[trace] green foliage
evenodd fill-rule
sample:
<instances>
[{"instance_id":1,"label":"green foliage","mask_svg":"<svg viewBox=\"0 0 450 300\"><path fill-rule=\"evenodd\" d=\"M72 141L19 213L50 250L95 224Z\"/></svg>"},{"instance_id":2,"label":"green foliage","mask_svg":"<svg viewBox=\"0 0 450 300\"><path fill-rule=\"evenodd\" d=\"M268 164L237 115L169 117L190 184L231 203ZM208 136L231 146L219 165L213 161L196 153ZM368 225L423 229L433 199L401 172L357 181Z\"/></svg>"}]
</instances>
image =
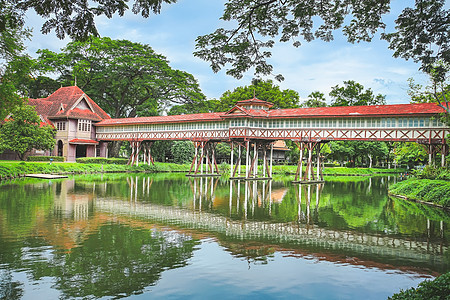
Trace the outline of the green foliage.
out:
<instances>
[{"instance_id":1,"label":"green foliage","mask_svg":"<svg viewBox=\"0 0 450 300\"><path fill-rule=\"evenodd\" d=\"M314 91L309 95L307 100L301 104L301 107L311 108L312 107L325 107L327 106L325 96L324 98L324 94L318 91Z\"/></svg>"},{"instance_id":2,"label":"green foliage","mask_svg":"<svg viewBox=\"0 0 450 300\"><path fill-rule=\"evenodd\" d=\"M434 166L427 165L424 169L416 172L415 175L416 177L424 179L433 179L446 180L450 180L450 170L446 168L443 168Z\"/></svg>"},{"instance_id":3,"label":"green foliage","mask_svg":"<svg viewBox=\"0 0 450 300\"><path fill-rule=\"evenodd\" d=\"M442 0L432 1L429 0L425 1L415 1L415 8L405 8L396 21L396 32L381 35L390 43L389 48L395 51L393 57L400 57L422 63L422 69L427 71L430 66L440 60L446 63L450 63L450 46L449 42L450 34L448 28L448 15L449 11L446 6L446 1Z\"/></svg>"},{"instance_id":4,"label":"green foliage","mask_svg":"<svg viewBox=\"0 0 450 300\"><path fill-rule=\"evenodd\" d=\"M399 164L407 164L411 168L416 165L423 164L427 161L428 157L426 149L421 145L416 143L412 143L406 142L402 143L398 142L400 143L395 143L394 153L394 157L395 161Z\"/></svg>"},{"instance_id":5,"label":"green foliage","mask_svg":"<svg viewBox=\"0 0 450 300\"><path fill-rule=\"evenodd\" d=\"M172 155L173 153L174 162L180 164L192 162L194 150L194 146L192 142L190 141L175 141L171 148Z\"/></svg>"},{"instance_id":6,"label":"green foliage","mask_svg":"<svg viewBox=\"0 0 450 300\"><path fill-rule=\"evenodd\" d=\"M22 22L27 10L32 9L40 16L46 20L42 26L41 32L46 34L54 29L58 38L63 39L67 36L76 40L86 40L92 36L100 36L96 28L94 18L101 15L111 19L116 14L122 17L129 8L127 1L121 0L113 0L105 2L100 0L94 0L87 2L81 2L68 0L48 1L20 0L21 1L6 0L7 3L15 4L15 8L14 12L17 16L15 21ZM141 0L139 1L133 1L132 12L141 15L146 18L152 13L157 14L160 12L162 3L175 3L177 0ZM0 18L0 24L4 19ZM0 25L0 31L4 29Z\"/></svg>"},{"instance_id":7,"label":"green foliage","mask_svg":"<svg viewBox=\"0 0 450 300\"><path fill-rule=\"evenodd\" d=\"M43 162L53 160L51 161L58 162L62 162L64 161L64 157L60 156L28 156L27 159L27 161L33 162L32 161L36 162L38 161Z\"/></svg>"},{"instance_id":8,"label":"green foliage","mask_svg":"<svg viewBox=\"0 0 450 300\"><path fill-rule=\"evenodd\" d=\"M155 141L151 148L151 153L155 161L166 162L166 158L171 158L172 156L171 149L174 143L173 141Z\"/></svg>"},{"instance_id":9,"label":"green foliage","mask_svg":"<svg viewBox=\"0 0 450 300\"><path fill-rule=\"evenodd\" d=\"M448 299L450 292L450 271L432 280L426 280L420 283L417 288L411 288L407 290L403 290L399 293L395 294L391 297L387 298L394 300L413 300Z\"/></svg>"},{"instance_id":10,"label":"green foliage","mask_svg":"<svg viewBox=\"0 0 450 300\"><path fill-rule=\"evenodd\" d=\"M446 207L450 207L450 182L442 180L418 179L412 178L414 179L410 179L396 183L389 188L390 193L397 195L401 195L405 196L410 199L423 201L430 202Z\"/></svg>"},{"instance_id":11,"label":"green foliage","mask_svg":"<svg viewBox=\"0 0 450 300\"><path fill-rule=\"evenodd\" d=\"M377 162L383 161L388 157L389 151L386 143L382 142L375 142L353 141L333 141L329 143L330 150L330 154L328 154L327 158L341 162L350 161L352 166L359 165L370 166L370 160Z\"/></svg>"},{"instance_id":12,"label":"green foliage","mask_svg":"<svg viewBox=\"0 0 450 300\"><path fill-rule=\"evenodd\" d=\"M0 1L0 90L0 120L2 120L11 112L14 107L22 104L24 100L22 96L26 94L20 83L23 79L28 77L32 63L30 57L24 53L25 48L24 41L30 38L31 35L29 30L23 28L23 23L19 14L14 9L14 4L9 2Z\"/></svg>"},{"instance_id":13,"label":"green foliage","mask_svg":"<svg viewBox=\"0 0 450 300\"><path fill-rule=\"evenodd\" d=\"M138 164L140 166L129 166L125 164L116 164L112 159L113 163L106 164L96 163L79 163L55 162L51 164L47 162L30 162L8 161L4 161L0 162L0 179L13 178L19 177L28 174L36 173L51 174L75 174L121 172L173 172L185 172L189 171L190 164L185 164L163 163L155 162L155 165ZM117 160L120 163L124 160Z\"/></svg>"},{"instance_id":14,"label":"green foliage","mask_svg":"<svg viewBox=\"0 0 450 300\"><path fill-rule=\"evenodd\" d=\"M52 127L47 125L40 127L40 123L41 121L33 106L23 105L14 109L10 117L0 128L0 151L9 150L16 152L21 160L23 160L26 153L33 149L44 150L52 149L55 145L54 137L57 131Z\"/></svg>"},{"instance_id":15,"label":"green foliage","mask_svg":"<svg viewBox=\"0 0 450 300\"><path fill-rule=\"evenodd\" d=\"M128 161L128 159L124 158L114 158L96 157L82 157L76 159L77 163L94 164L111 164L126 165Z\"/></svg>"},{"instance_id":16,"label":"green foliage","mask_svg":"<svg viewBox=\"0 0 450 300\"><path fill-rule=\"evenodd\" d=\"M386 104L385 96L379 94L375 96L370 88L364 91L364 86L351 80L347 80L349 81L344 81L344 87L339 87L338 85L334 86L329 94L332 98L331 106L350 106L373 105L379 105Z\"/></svg>"},{"instance_id":17,"label":"green foliage","mask_svg":"<svg viewBox=\"0 0 450 300\"><path fill-rule=\"evenodd\" d=\"M70 42L59 54L48 50L39 50L39 65L42 73L56 73L60 75L58 81L66 85L71 85L76 77L78 86L91 97L96 100L97 104L113 117L117 118L122 117L149 116L158 115L160 111L173 104L197 103L203 101L205 97L199 88L197 80L189 73L171 68L167 60L163 55L155 53L153 49L148 45L122 40L114 40L106 38L91 38L84 42Z\"/></svg>"},{"instance_id":18,"label":"green foliage","mask_svg":"<svg viewBox=\"0 0 450 300\"><path fill-rule=\"evenodd\" d=\"M239 101L255 98L269 102L274 104L273 109L292 108L299 107L299 96L296 91L288 89L282 90L270 80L259 80L253 79L250 86L237 87L232 91L225 91L220 98L220 101L214 111L227 111L230 109Z\"/></svg>"},{"instance_id":19,"label":"green foliage","mask_svg":"<svg viewBox=\"0 0 450 300\"><path fill-rule=\"evenodd\" d=\"M311 1L267 1L261 2L234 0L227 0L222 19L234 25L218 29L214 32L197 38L194 55L209 62L213 71L217 72L224 67L229 67L226 73L239 79L251 68L255 68L255 74L272 75L273 67L267 61L271 56L271 49L275 44L275 39L279 38L279 42L292 42L294 47L299 47L302 42L310 42L317 38L327 42L333 41L334 30L341 29L349 42L371 41L379 29L386 30L386 25L383 20L383 15L390 13L391 1L378 1L374 0L360 1L347 0L326 2L317 0ZM389 48L395 51L394 56L421 62L424 70L430 63L440 60L450 63L449 25L447 18L449 11L445 6L446 1L415 1L415 7L409 7L412 2L402 1L404 9L395 21L395 31L381 34L381 38L390 42ZM276 75L279 80L283 79L282 75Z\"/></svg>"}]
</instances>

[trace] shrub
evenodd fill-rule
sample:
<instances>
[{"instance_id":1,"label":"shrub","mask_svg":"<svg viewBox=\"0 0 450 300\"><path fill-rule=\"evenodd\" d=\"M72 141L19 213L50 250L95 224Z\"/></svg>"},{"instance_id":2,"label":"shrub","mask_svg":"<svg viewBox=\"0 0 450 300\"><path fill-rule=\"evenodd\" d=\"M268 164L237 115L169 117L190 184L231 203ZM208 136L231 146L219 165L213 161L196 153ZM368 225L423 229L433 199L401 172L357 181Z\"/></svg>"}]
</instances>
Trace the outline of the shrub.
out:
<instances>
[{"instance_id":1,"label":"shrub","mask_svg":"<svg viewBox=\"0 0 450 300\"><path fill-rule=\"evenodd\" d=\"M78 158L75 160L79 163L90 164L90 163L95 164L118 164L123 165L127 164L128 160L127 158L114 158L96 157L81 157L83 158Z\"/></svg>"},{"instance_id":2,"label":"shrub","mask_svg":"<svg viewBox=\"0 0 450 300\"><path fill-rule=\"evenodd\" d=\"M395 294L391 297L387 298L392 300L415 299L422 299L426 300L433 299L447 299L450 294L450 271L449 273L444 274L432 281L426 280L419 284L417 288L411 288L407 290L403 290L399 293Z\"/></svg>"},{"instance_id":3,"label":"shrub","mask_svg":"<svg viewBox=\"0 0 450 300\"><path fill-rule=\"evenodd\" d=\"M60 156L29 156L27 159L27 161L33 162L37 161L39 162L43 162L50 161L51 158L54 162L62 162L64 161L64 157Z\"/></svg>"}]
</instances>

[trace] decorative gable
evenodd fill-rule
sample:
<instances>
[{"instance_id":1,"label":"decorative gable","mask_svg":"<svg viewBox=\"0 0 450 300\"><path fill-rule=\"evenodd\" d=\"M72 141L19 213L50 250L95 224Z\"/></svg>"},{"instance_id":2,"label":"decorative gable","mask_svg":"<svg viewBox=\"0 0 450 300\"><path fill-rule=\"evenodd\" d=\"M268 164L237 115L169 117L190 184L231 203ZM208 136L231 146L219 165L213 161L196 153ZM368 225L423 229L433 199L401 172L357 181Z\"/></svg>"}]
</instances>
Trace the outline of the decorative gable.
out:
<instances>
[{"instance_id":1,"label":"decorative gable","mask_svg":"<svg viewBox=\"0 0 450 300\"><path fill-rule=\"evenodd\" d=\"M91 111L92 112L94 112L94 110L91 105L86 99L83 94L78 100L77 100L71 108L71 110L78 108L78 109L85 110L87 109Z\"/></svg>"}]
</instances>

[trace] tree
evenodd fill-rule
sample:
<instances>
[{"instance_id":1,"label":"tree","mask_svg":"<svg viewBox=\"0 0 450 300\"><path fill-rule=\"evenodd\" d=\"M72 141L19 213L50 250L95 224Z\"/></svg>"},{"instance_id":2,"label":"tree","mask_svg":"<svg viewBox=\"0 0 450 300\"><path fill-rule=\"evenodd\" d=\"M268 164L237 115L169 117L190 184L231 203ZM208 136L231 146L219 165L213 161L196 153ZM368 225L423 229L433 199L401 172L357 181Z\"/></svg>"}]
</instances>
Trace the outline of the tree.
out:
<instances>
[{"instance_id":1,"label":"tree","mask_svg":"<svg viewBox=\"0 0 450 300\"><path fill-rule=\"evenodd\" d=\"M276 37L281 42L293 41L293 47L300 47L299 35L307 43L317 38L327 42L334 40L333 34L337 29L341 29L349 42L371 41L379 29L385 30L386 26L382 17L389 13L391 0L376 0L356 1L352 0L332 1L312 0L308 1L288 0L267 0L263 1L241 0L227 0L222 20L238 24L228 29L220 28L213 33L198 37L196 41L196 51L194 55L210 62L213 71L217 72L226 66L230 66L226 73L240 79L244 72L253 67L256 75L272 75L273 67L266 61L271 55L270 49L274 46ZM444 9L445 0L416 0L414 9L405 5L403 10L396 21L396 32L381 34L381 38L390 42L389 48L395 51L394 56L421 62L423 70L427 70L430 63L440 60L450 63L449 10ZM283 80L282 75L276 75L276 79Z\"/></svg>"},{"instance_id":2,"label":"tree","mask_svg":"<svg viewBox=\"0 0 450 300\"><path fill-rule=\"evenodd\" d=\"M220 98L220 103L215 109L215 111L226 111L230 109L239 101L251 99L254 97L274 104L273 109L294 108L299 107L299 96L297 92L291 89L281 90L279 86L275 85L272 80L263 80L253 79L250 86L238 87L231 91L224 92Z\"/></svg>"},{"instance_id":3,"label":"tree","mask_svg":"<svg viewBox=\"0 0 450 300\"><path fill-rule=\"evenodd\" d=\"M63 0L54 1L50 0L37 1L33 0L0 0L0 8L5 5L12 6L12 14L16 22L24 23L25 11L32 9L40 16L46 20L41 29L42 33L46 34L54 29L58 38L63 39L68 36L76 40L86 40L91 36L99 36L95 23L94 17L102 15L111 18L117 13L121 16L130 8L127 4L128 0L110 0L106 1L102 0L83 1ZM133 13L140 14L146 18L152 13L156 14L160 13L162 3L174 3L178 0L135 0L131 9ZM0 32L4 29L1 25L8 19L7 15L0 14Z\"/></svg>"},{"instance_id":4,"label":"tree","mask_svg":"<svg viewBox=\"0 0 450 300\"><path fill-rule=\"evenodd\" d=\"M0 120L3 120L11 111L14 107L23 103L24 90L19 87L18 83L28 76L32 61L29 57L22 52L25 51L24 40L30 38L30 31L23 28L22 23L18 21L18 17L10 5L7 5L4 1L0 0L0 61L3 61L0 65Z\"/></svg>"},{"instance_id":5,"label":"tree","mask_svg":"<svg viewBox=\"0 0 450 300\"><path fill-rule=\"evenodd\" d=\"M415 143L411 143L405 142L407 143L396 143L394 151L395 161L399 164L406 164L409 168L413 168L416 164L426 164L428 157L426 149L422 145Z\"/></svg>"},{"instance_id":6,"label":"tree","mask_svg":"<svg viewBox=\"0 0 450 300\"><path fill-rule=\"evenodd\" d=\"M198 113L202 113L215 112L217 107L221 106L220 105L220 100L212 99L211 100L197 101L179 105L175 105L171 107L167 115L195 114Z\"/></svg>"},{"instance_id":7,"label":"tree","mask_svg":"<svg viewBox=\"0 0 450 300\"><path fill-rule=\"evenodd\" d=\"M75 83L91 97L108 113L115 118L124 117L147 116L156 115L162 110L175 103L179 104L192 103L203 101L205 97L199 88L197 80L189 73L171 68L163 55L155 53L149 45L135 43L125 40L113 40L109 38L92 38L85 42L70 42L59 54L48 50L40 50L39 64L43 73L57 72L60 76L59 81L68 84Z\"/></svg>"},{"instance_id":8,"label":"tree","mask_svg":"<svg viewBox=\"0 0 450 300\"><path fill-rule=\"evenodd\" d=\"M55 142L54 137L56 133L55 129L49 125L40 126L41 121L33 106L23 105L15 108L12 113L10 118L0 127L0 153L6 150L10 150L16 152L22 161L27 153L33 149L42 150L49 150L53 149Z\"/></svg>"},{"instance_id":9,"label":"tree","mask_svg":"<svg viewBox=\"0 0 450 300\"><path fill-rule=\"evenodd\" d=\"M324 98L324 94L318 91L314 91L309 95L307 100L301 104L301 107L311 108L312 107L325 107L327 106L325 96Z\"/></svg>"},{"instance_id":10,"label":"tree","mask_svg":"<svg viewBox=\"0 0 450 300\"><path fill-rule=\"evenodd\" d=\"M379 162L385 160L388 156L389 150L385 142L375 142L353 141L332 141L328 144L330 144L331 154L330 152L329 158L336 160L340 162L348 161L352 166L363 165L369 167L373 167L373 161Z\"/></svg>"},{"instance_id":11,"label":"tree","mask_svg":"<svg viewBox=\"0 0 450 300\"><path fill-rule=\"evenodd\" d=\"M429 70L430 85L425 87L415 83L413 78L408 78L409 86L408 94L411 98L411 103L437 103L437 105L444 109L444 113L442 116L441 120L450 126L450 79L449 75L450 71L450 64L439 62L432 65Z\"/></svg>"},{"instance_id":12,"label":"tree","mask_svg":"<svg viewBox=\"0 0 450 300\"><path fill-rule=\"evenodd\" d=\"M194 154L194 146L192 142L190 141L175 141L171 148L171 151L173 155L174 161L175 163L180 164L189 163L192 161Z\"/></svg>"},{"instance_id":13,"label":"tree","mask_svg":"<svg viewBox=\"0 0 450 300\"><path fill-rule=\"evenodd\" d=\"M370 88L364 91L364 86L351 80L347 81L344 81L344 87L340 87L336 85L329 94L333 99L330 106L349 106L372 105L381 105L386 104L385 96L379 94L375 96Z\"/></svg>"}]
</instances>

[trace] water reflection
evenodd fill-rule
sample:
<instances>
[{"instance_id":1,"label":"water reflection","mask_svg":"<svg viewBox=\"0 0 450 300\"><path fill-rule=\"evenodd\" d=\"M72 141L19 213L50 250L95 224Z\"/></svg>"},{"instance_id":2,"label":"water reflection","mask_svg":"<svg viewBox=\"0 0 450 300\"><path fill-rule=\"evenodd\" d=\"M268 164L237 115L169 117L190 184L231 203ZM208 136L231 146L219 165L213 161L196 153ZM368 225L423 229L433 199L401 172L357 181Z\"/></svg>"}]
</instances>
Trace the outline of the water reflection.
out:
<instances>
[{"instance_id":1,"label":"water reflection","mask_svg":"<svg viewBox=\"0 0 450 300\"><path fill-rule=\"evenodd\" d=\"M425 274L437 274L449 270L448 239L449 215L443 211L415 203L389 198L385 191L391 179L386 177L339 179L328 179L325 184L305 185L292 185L289 180L265 181L228 181L222 178L186 178L181 174L138 175L114 174L86 176L50 182L36 181L20 181L14 184L0 186L0 281L1 297L19 298L24 292L22 283L15 278L15 272L28 272L32 282L54 277L53 287L60 292L60 297L82 297L125 296L143 292L148 287L156 284L165 270L186 266L203 238L214 238L229 254L255 264L270 264L275 252L281 252L290 257L301 257L372 268L396 270Z\"/></svg>"}]
</instances>

